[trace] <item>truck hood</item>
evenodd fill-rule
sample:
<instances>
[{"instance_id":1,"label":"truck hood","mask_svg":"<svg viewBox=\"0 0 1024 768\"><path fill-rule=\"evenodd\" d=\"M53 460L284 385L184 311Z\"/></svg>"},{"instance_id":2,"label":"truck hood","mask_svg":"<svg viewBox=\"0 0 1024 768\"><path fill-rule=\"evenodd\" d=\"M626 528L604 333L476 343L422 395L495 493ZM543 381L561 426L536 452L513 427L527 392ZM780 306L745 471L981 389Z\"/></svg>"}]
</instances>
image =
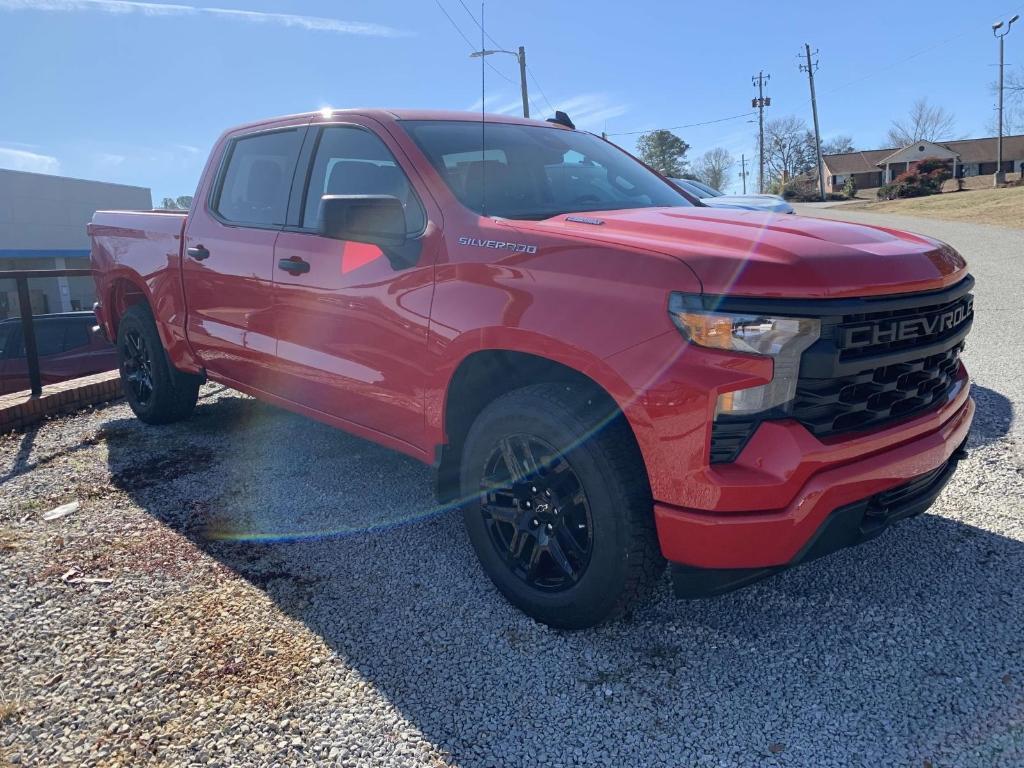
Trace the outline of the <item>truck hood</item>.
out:
<instances>
[{"instance_id":1,"label":"truck hood","mask_svg":"<svg viewBox=\"0 0 1024 768\"><path fill-rule=\"evenodd\" d=\"M960 255L948 245L920 235L883 228L807 217L725 209L672 207L600 212L572 215L562 215L541 221L506 222L520 230L621 245L674 257L689 266L702 282L704 293L774 297L819 298L864 296L934 290L954 284L966 275L966 264Z\"/></svg>"}]
</instances>

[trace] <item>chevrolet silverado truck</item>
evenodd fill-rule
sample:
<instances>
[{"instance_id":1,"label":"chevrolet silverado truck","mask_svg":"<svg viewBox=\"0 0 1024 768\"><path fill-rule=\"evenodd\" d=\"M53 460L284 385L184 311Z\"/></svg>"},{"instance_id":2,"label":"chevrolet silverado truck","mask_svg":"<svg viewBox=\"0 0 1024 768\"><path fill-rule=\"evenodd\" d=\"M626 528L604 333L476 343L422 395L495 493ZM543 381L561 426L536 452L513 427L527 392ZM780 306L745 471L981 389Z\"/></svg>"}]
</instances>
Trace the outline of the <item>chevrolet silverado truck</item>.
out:
<instances>
[{"instance_id":1,"label":"chevrolet silverado truck","mask_svg":"<svg viewBox=\"0 0 1024 768\"><path fill-rule=\"evenodd\" d=\"M328 110L245 125L224 133L210 155L189 213L98 211L90 224L99 324L116 343L126 399L139 419L156 425L190 416L202 381L211 380L389 447L436 467L438 503L462 510L468 536L488 577L510 602L540 621L563 628L589 627L624 612L670 565L675 592L682 597L714 596L872 537L932 504L961 459L975 409L960 354L972 322L972 279L961 256L946 244L919 235L834 221L704 207L624 151L559 116L551 122L436 111Z\"/></svg>"}]
</instances>

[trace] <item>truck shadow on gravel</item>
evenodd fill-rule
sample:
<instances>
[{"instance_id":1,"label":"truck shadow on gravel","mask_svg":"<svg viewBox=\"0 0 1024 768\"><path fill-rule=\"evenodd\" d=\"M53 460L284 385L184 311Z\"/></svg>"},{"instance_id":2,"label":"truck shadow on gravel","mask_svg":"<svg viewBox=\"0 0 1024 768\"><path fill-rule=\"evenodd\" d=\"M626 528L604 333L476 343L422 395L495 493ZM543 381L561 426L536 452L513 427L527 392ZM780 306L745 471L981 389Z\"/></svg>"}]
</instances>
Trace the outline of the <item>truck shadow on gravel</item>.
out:
<instances>
[{"instance_id":1,"label":"truck shadow on gravel","mask_svg":"<svg viewBox=\"0 0 1024 768\"><path fill-rule=\"evenodd\" d=\"M1008 732L1024 711L1024 666L1019 633L1024 620L1024 547L1021 542L952 518L985 520L984 514L1020 517L1020 502L1006 499L1024 486L1019 450L1001 448L1012 418L1010 402L996 392L977 388L979 413L972 453L935 511L902 524L879 539L716 600L683 602L671 598L666 578L652 597L621 622L587 632L563 633L538 625L507 605L489 584L470 550L458 514L435 508L429 469L383 448L230 393L202 402L190 423L152 429L127 419L106 425L112 482L152 515L273 598L283 613L301 621L399 710L402 716L458 765L636 765L721 764L764 765L887 764L1011 763L1024 747ZM309 690L303 713L334 724L342 713L326 687Z\"/></svg>"}]
</instances>

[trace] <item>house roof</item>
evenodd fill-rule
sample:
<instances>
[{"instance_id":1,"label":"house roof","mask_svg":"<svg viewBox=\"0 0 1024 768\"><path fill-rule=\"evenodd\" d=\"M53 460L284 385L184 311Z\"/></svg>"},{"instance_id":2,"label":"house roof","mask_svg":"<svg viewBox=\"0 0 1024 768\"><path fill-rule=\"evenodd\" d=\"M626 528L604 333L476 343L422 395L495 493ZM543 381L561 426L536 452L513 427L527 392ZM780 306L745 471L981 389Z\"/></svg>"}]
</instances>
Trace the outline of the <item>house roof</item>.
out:
<instances>
[{"instance_id":1,"label":"house roof","mask_svg":"<svg viewBox=\"0 0 1024 768\"><path fill-rule=\"evenodd\" d=\"M995 162L997 158L997 137L988 137L988 138L943 142L942 145L959 154L961 162L967 163L988 162ZM1024 159L1024 135L1003 136L1003 160L1018 159Z\"/></svg>"},{"instance_id":2,"label":"house roof","mask_svg":"<svg viewBox=\"0 0 1024 768\"><path fill-rule=\"evenodd\" d=\"M888 148L822 156L823 160L831 175L876 172L885 159L904 148ZM939 142L932 143L945 147L959 155L959 162L966 163L995 162L997 158L997 138L993 137L986 138ZM1003 136L1003 160L1024 159L1024 135Z\"/></svg>"},{"instance_id":3,"label":"house roof","mask_svg":"<svg viewBox=\"0 0 1024 768\"><path fill-rule=\"evenodd\" d=\"M933 156L940 158L944 158L947 154L959 158L959 154L956 150L951 148L944 144L933 142L926 140L921 140L894 151L876 163L881 166L891 162L906 162L910 160L910 157L905 157L901 159L893 159L909 150L919 153L914 156L914 159L922 159Z\"/></svg>"},{"instance_id":4,"label":"house roof","mask_svg":"<svg viewBox=\"0 0 1024 768\"><path fill-rule=\"evenodd\" d=\"M823 160L831 175L844 174L878 172L877 163L897 150L891 149L874 150L858 151L848 153L829 155L823 155Z\"/></svg>"}]
</instances>

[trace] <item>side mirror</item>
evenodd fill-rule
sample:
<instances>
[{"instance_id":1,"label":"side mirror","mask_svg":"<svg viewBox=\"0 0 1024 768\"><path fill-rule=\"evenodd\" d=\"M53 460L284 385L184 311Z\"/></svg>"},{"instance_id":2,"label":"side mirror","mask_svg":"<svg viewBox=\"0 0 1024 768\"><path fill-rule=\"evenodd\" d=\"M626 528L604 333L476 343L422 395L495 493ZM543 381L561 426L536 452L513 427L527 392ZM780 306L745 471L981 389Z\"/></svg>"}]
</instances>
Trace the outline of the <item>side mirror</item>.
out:
<instances>
[{"instance_id":1,"label":"side mirror","mask_svg":"<svg viewBox=\"0 0 1024 768\"><path fill-rule=\"evenodd\" d=\"M405 244L407 239L407 228L404 209L398 197L387 195L322 195L318 223L318 231L322 236L377 245L384 249L399 248Z\"/></svg>"}]
</instances>

